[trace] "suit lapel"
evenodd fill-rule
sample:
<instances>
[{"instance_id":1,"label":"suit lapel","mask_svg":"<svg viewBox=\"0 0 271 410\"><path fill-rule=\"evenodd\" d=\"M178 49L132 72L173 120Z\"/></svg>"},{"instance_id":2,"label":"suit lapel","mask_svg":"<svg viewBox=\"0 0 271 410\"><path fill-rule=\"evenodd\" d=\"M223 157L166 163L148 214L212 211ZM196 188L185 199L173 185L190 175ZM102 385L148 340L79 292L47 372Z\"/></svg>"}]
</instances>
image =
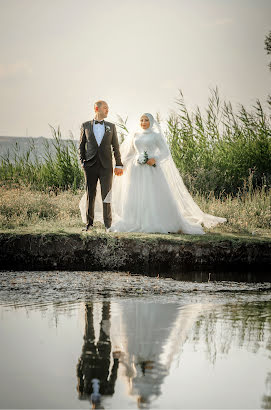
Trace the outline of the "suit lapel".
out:
<instances>
[{"instance_id":1,"label":"suit lapel","mask_svg":"<svg viewBox=\"0 0 271 410\"><path fill-rule=\"evenodd\" d=\"M90 122L90 134L95 144L98 146L95 135L94 134L93 126L94 122L92 119Z\"/></svg>"},{"instance_id":2,"label":"suit lapel","mask_svg":"<svg viewBox=\"0 0 271 410\"><path fill-rule=\"evenodd\" d=\"M102 145L106 138L108 133L107 128L107 124L108 126L107 122L104 121L105 130L104 135L101 142L100 147Z\"/></svg>"}]
</instances>

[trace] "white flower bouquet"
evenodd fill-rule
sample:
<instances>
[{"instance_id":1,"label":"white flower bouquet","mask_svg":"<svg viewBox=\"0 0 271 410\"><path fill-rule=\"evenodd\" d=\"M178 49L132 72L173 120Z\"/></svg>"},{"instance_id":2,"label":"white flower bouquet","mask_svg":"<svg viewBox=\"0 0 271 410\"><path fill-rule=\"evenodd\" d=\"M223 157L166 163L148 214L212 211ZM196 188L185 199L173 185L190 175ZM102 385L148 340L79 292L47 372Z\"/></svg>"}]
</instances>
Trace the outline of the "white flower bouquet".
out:
<instances>
[{"instance_id":1,"label":"white flower bouquet","mask_svg":"<svg viewBox=\"0 0 271 410\"><path fill-rule=\"evenodd\" d=\"M149 157L147 151L144 151L144 154L139 155L139 156L137 160L138 164L143 165L147 163L149 159ZM154 167L156 167L156 164L151 165Z\"/></svg>"}]
</instances>

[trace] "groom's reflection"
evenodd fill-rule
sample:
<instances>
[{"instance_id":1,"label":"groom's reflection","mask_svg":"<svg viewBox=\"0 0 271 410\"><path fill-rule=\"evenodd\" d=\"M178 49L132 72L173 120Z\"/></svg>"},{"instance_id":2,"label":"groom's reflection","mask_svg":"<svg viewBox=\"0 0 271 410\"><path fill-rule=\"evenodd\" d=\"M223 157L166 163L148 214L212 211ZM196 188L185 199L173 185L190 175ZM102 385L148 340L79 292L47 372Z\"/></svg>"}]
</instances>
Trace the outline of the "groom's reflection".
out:
<instances>
[{"instance_id":1,"label":"groom's reflection","mask_svg":"<svg viewBox=\"0 0 271 410\"><path fill-rule=\"evenodd\" d=\"M102 318L100 324L100 331L99 340L95 343L95 337L93 311L93 303L86 304L85 309L85 327L84 342L81 356L79 359L77 366L77 374L78 382L77 386L78 396L80 400L85 400L90 399L93 405L99 405L101 396L106 395L113 396L119 363L118 352L113 352L113 365L110 372L111 354L110 325L110 302L103 302L102 307Z\"/></svg>"}]
</instances>

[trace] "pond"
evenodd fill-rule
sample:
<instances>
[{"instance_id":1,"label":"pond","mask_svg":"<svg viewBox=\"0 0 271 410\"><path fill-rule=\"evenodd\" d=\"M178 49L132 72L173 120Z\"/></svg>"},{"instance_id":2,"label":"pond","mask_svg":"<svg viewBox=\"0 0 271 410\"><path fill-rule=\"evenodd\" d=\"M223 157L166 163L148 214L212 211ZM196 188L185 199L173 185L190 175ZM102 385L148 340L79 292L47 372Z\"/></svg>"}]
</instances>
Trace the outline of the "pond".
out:
<instances>
[{"instance_id":1,"label":"pond","mask_svg":"<svg viewBox=\"0 0 271 410\"><path fill-rule=\"evenodd\" d=\"M163 409L200 408L271 408L271 283L204 282L180 281L110 272L0 272L0 327L1 331L0 354L0 408L93 408L116 409L148 408Z\"/></svg>"}]
</instances>

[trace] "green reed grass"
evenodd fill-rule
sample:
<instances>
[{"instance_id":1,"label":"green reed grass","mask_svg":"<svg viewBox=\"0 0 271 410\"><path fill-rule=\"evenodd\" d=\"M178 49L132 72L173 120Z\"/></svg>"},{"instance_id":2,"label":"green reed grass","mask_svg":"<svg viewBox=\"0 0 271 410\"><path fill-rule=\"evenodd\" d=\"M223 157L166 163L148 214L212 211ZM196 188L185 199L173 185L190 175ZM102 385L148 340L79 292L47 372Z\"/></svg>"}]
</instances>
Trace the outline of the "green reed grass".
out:
<instances>
[{"instance_id":1,"label":"green reed grass","mask_svg":"<svg viewBox=\"0 0 271 410\"><path fill-rule=\"evenodd\" d=\"M30 141L29 146L26 153L21 153L18 143L13 148L13 152L8 154L1 159L0 168L0 184L12 186L15 184L29 186L37 190L52 191L56 192L69 189L76 190L82 186L84 178L83 173L78 160L78 150L76 144L73 140L62 140L61 133L59 127L56 129L51 126L53 138L51 146L47 140L43 144L44 152L41 159L39 158L33 141Z\"/></svg>"},{"instance_id":2,"label":"green reed grass","mask_svg":"<svg viewBox=\"0 0 271 410\"><path fill-rule=\"evenodd\" d=\"M271 127L270 114L265 113L259 99L249 112L242 104L235 113L230 102L221 103L217 87L211 91L205 116L197 106L195 111L190 113L187 108L181 90L177 103L178 110L167 118L167 129L166 133L174 160L190 191L207 193L212 192L219 196L222 192L237 194L240 188L244 187L244 183L251 175L253 187L271 187ZM269 100L267 108L271 109L271 104Z\"/></svg>"},{"instance_id":3,"label":"green reed grass","mask_svg":"<svg viewBox=\"0 0 271 410\"><path fill-rule=\"evenodd\" d=\"M167 118L166 134L174 160L190 192L195 195L199 192L208 196L212 192L216 197L229 194L238 195L239 189L248 189L250 183L253 188L260 187L268 190L271 185L271 119L270 114L265 113L258 99L250 111L241 105L235 113L230 102L221 102L217 87L211 91L206 112L202 113L198 106L194 112L188 112L181 90L177 103L177 110ZM53 147L46 141L44 145L44 153L42 159L38 158L34 143L30 143L28 151L24 154L20 152L19 145L15 145L12 155L8 155L0 160L0 184L11 186L15 184L29 186L34 189L57 192L63 190L76 190L83 187L84 175L79 163L77 144L72 140L62 140L60 130L51 127L53 138ZM121 142L129 132L126 119L119 117L117 125L119 130ZM268 100L268 109L271 109L271 100ZM160 122L160 116L156 119Z\"/></svg>"}]
</instances>

